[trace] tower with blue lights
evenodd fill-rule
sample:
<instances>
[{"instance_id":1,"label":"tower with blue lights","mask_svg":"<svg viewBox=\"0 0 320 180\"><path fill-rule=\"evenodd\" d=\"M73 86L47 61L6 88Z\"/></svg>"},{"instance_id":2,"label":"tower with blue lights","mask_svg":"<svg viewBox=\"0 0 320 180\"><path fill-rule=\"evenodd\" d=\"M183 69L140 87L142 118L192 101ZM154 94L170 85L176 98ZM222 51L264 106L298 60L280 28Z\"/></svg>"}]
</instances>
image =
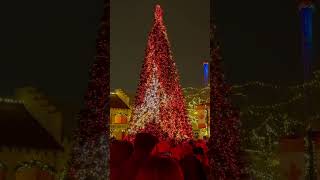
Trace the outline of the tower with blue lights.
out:
<instances>
[{"instance_id":1,"label":"tower with blue lights","mask_svg":"<svg viewBox=\"0 0 320 180\"><path fill-rule=\"evenodd\" d=\"M313 18L314 6L312 0L301 0L300 4L299 5L299 10L301 27L302 37L302 59L304 70L304 79L307 80L309 79L311 75L311 71L313 55L313 43L312 39L313 35Z\"/></svg>"},{"instance_id":2,"label":"tower with blue lights","mask_svg":"<svg viewBox=\"0 0 320 180\"><path fill-rule=\"evenodd\" d=\"M203 63L203 67L204 77L203 75L204 79L204 86L208 86L209 84L209 76L208 78L209 74L209 62L205 61Z\"/></svg>"}]
</instances>

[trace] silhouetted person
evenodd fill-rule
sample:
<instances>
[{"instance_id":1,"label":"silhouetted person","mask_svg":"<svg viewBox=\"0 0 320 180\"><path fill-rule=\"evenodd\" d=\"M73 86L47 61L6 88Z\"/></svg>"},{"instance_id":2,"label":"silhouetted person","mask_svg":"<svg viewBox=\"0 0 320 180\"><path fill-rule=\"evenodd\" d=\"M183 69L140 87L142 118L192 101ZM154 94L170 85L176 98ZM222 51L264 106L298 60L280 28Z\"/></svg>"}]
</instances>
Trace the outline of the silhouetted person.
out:
<instances>
[{"instance_id":1,"label":"silhouetted person","mask_svg":"<svg viewBox=\"0 0 320 180\"><path fill-rule=\"evenodd\" d=\"M154 148L152 152L152 155L165 154L171 154L171 146L169 141L165 140L161 141L158 143L157 144Z\"/></svg>"},{"instance_id":2,"label":"silhouetted person","mask_svg":"<svg viewBox=\"0 0 320 180\"><path fill-rule=\"evenodd\" d=\"M111 171L110 176L111 180L115 180L119 179L120 173L121 175L120 168L123 166L124 162L128 160L131 156L133 152L133 145L130 143L126 141L120 141L116 140L112 142L110 148L110 169Z\"/></svg>"},{"instance_id":3,"label":"silhouetted person","mask_svg":"<svg viewBox=\"0 0 320 180\"><path fill-rule=\"evenodd\" d=\"M180 162L181 167L183 171L184 176L184 180L207 180L207 176L203 166L199 160L193 155L187 155L189 156L185 156Z\"/></svg>"},{"instance_id":4,"label":"silhouetted person","mask_svg":"<svg viewBox=\"0 0 320 180\"><path fill-rule=\"evenodd\" d=\"M183 149L183 145L181 144L177 144L177 145L171 148L172 157L176 159L176 160L180 160L184 155Z\"/></svg>"},{"instance_id":5,"label":"silhouetted person","mask_svg":"<svg viewBox=\"0 0 320 180\"><path fill-rule=\"evenodd\" d=\"M152 156L141 168L138 173L135 179L136 180L183 180L183 173L178 162L171 158L158 156Z\"/></svg>"},{"instance_id":6,"label":"silhouetted person","mask_svg":"<svg viewBox=\"0 0 320 180\"><path fill-rule=\"evenodd\" d=\"M189 142L189 146L190 145L193 147L195 147L195 144L193 140L189 140L188 144Z\"/></svg>"},{"instance_id":7,"label":"silhouetted person","mask_svg":"<svg viewBox=\"0 0 320 180\"><path fill-rule=\"evenodd\" d=\"M185 156L189 155L193 155L193 146L192 141L188 141L190 142L184 142L181 146L181 150L182 148L181 152L182 154L181 153L181 158L183 158Z\"/></svg>"},{"instance_id":8,"label":"silhouetted person","mask_svg":"<svg viewBox=\"0 0 320 180\"><path fill-rule=\"evenodd\" d=\"M207 143L203 138L203 140L199 139L201 140L197 140L196 145L196 147L201 147L202 148L204 153L206 154L208 152L208 148Z\"/></svg>"},{"instance_id":9,"label":"silhouetted person","mask_svg":"<svg viewBox=\"0 0 320 180\"><path fill-rule=\"evenodd\" d=\"M121 170L122 174L120 180L133 180L136 176L139 169L145 162L149 157L149 154L150 156L152 150L158 142L158 139L152 135L147 133L138 133L134 141L134 151L132 155L128 161L126 161L122 169Z\"/></svg>"}]
</instances>

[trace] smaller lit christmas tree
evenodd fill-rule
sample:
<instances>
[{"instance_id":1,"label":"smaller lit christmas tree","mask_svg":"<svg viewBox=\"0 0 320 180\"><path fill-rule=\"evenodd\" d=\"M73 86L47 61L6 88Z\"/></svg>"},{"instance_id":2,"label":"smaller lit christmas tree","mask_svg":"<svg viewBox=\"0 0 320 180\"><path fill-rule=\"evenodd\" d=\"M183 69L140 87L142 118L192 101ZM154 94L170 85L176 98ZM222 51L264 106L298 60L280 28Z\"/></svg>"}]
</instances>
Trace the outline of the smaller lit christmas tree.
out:
<instances>
[{"instance_id":1,"label":"smaller lit christmas tree","mask_svg":"<svg viewBox=\"0 0 320 180\"><path fill-rule=\"evenodd\" d=\"M109 172L108 168L109 160L109 99L110 86L109 88L110 58L109 44L110 40L110 6L109 8L110 0L104 0L104 13L101 22L100 30L98 36L96 45L97 53L96 60L90 70L90 75L88 89L85 98L85 103L86 107L80 113L79 122L80 122L78 130L75 134L73 147L72 150L69 171L69 177L72 179L82 180L87 179L103 179L107 180L109 177Z\"/></svg>"},{"instance_id":2,"label":"smaller lit christmas tree","mask_svg":"<svg viewBox=\"0 0 320 180\"><path fill-rule=\"evenodd\" d=\"M239 111L232 106L229 98L231 87L225 83L222 69L221 64L222 59L220 55L220 47L215 43L212 52L212 61L210 64L210 85L211 89L210 96L210 123L209 156L211 171L211 178L218 180L236 180L240 178L241 171L240 166L240 122Z\"/></svg>"}]
</instances>

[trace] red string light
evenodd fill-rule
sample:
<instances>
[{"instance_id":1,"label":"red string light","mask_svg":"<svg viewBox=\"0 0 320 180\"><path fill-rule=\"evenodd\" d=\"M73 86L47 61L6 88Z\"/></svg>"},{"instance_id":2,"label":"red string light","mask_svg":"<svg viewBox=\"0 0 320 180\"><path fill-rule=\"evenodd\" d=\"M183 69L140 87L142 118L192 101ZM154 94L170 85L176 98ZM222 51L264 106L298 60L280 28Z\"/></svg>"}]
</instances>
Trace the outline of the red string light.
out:
<instances>
[{"instance_id":1,"label":"red string light","mask_svg":"<svg viewBox=\"0 0 320 180\"><path fill-rule=\"evenodd\" d=\"M210 94L210 130L209 149L208 154L210 162L211 173L212 179L227 180L232 179L236 180L240 178L240 160L239 156L240 148L240 124L239 111L232 106L229 98L231 87L227 85L224 81L224 75L221 67L221 63L222 59L220 55L220 48L216 45L212 52L212 61L210 64L210 85L211 89Z\"/></svg>"}]
</instances>

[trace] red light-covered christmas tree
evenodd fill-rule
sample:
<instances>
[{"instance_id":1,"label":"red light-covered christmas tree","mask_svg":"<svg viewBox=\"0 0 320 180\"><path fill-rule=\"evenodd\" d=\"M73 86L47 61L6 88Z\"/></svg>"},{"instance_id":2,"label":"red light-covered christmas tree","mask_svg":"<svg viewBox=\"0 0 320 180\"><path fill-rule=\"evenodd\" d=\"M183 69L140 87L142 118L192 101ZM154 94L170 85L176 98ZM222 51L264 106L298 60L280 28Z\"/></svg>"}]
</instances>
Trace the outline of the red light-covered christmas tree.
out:
<instances>
[{"instance_id":1,"label":"red light-covered christmas tree","mask_svg":"<svg viewBox=\"0 0 320 180\"><path fill-rule=\"evenodd\" d=\"M211 89L210 96L210 128L209 151L208 156L209 156L211 172L211 179L220 180L234 180L239 179L241 173L239 151L240 153L240 124L239 111L233 107L229 98L231 88L225 83L223 71L221 65L222 59L220 55L220 49L218 43L210 43L213 45L213 49L211 52L212 60L210 64L210 85Z\"/></svg>"},{"instance_id":2,"label":"red light-covered christmas tree","mask_svg":"<svg viewBox=\"0 0 320 180\"><path fill-rule=\"evenodd\" d=\"M163 12L160 6L158 4L155 9L153 27L148 37L148 42L144 62L140 76L140 82L138 88L131 120L128 132L129 138L134 136L137 132L145 132L150 133L160 138L160 140L167 140L171 139L178 140L188 139L193 137L192 129L187 116L184 98L180 84L176 66L171 54L170 45L167 37L166 28L163 22Z\"/></svg>"},{"instance_id":3,"label":"red light-covered christmas tree","mask_svg":"<svg viewBox=\"0 0 320 180\"><path fill-rule=\"evenodd\" d=\"M89 84L85 98L85 103L86 107L80 113L79 121L80 120L78 131L75 134L73 147L72 150L69 171L69 178L79 180L91 178L96 179L108 179L109 145L109 95L110 89L109 85L110 61L110 50L109 46L110 36L109 20L110 14L110 0L104 0L104 12L101 23L96 45L97 53L96 60L90 70Z\"/></svg>"}]
</instances>

